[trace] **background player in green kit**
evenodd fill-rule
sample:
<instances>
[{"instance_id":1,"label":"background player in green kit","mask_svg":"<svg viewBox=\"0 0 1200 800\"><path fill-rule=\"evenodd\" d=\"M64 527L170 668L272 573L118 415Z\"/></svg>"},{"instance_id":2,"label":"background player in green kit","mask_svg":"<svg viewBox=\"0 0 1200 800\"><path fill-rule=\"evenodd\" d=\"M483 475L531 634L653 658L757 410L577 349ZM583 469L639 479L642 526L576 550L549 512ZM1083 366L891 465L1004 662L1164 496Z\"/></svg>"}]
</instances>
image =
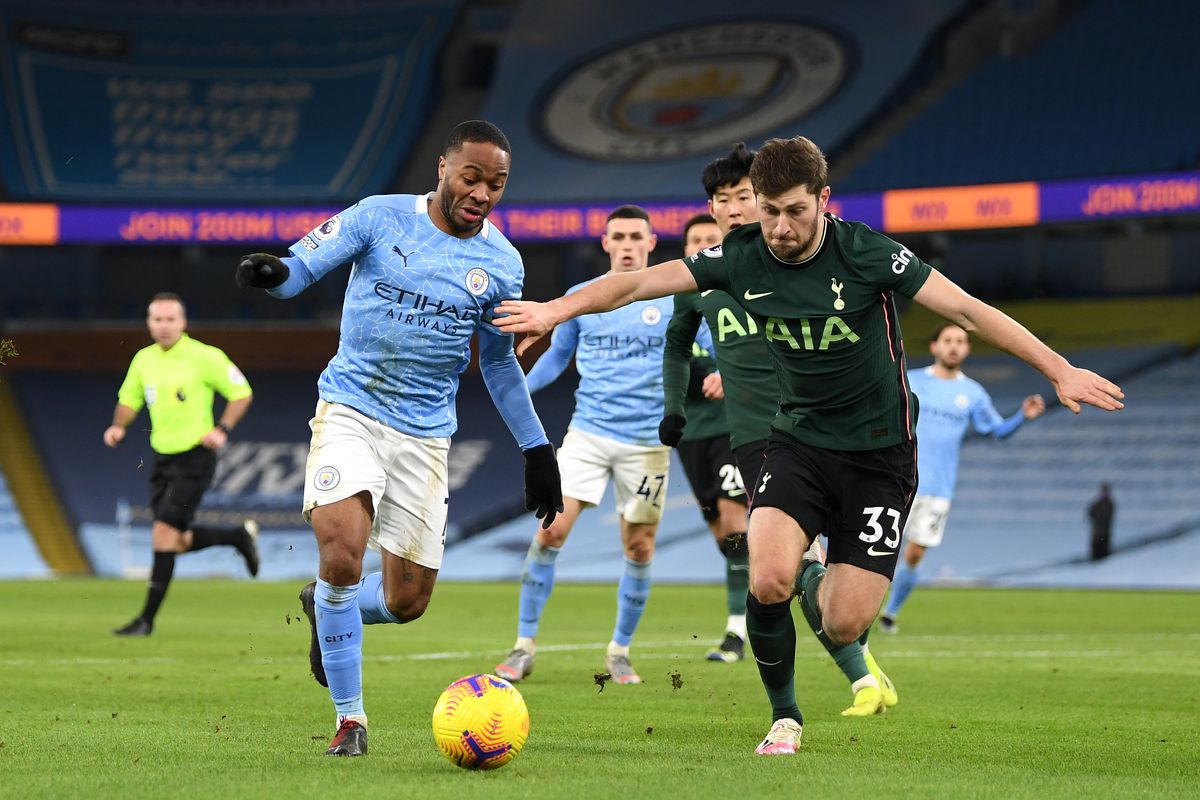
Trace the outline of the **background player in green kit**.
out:
<instances>
[{"instance_id":1,"label":"background player in green kit","mask_svg":"<svg viewBox=\"0 0 1200 800\"><path fill-rule=\"evenodd\" d=\"M742 661L746 637L745 604L749 581L749 561L746 540L746 492L732 452L720 373L713 370L712 352L702 351L694 339L700 325L687 323L693 330L693 342L682 357L664 352L664 379L668 364L681 364L687 375L684 396L677 410L665 411L660 428L660 440L665 444L677 447L682 465L705 520L725 561L726 602L728 615L722 641L707 653L708 660L729 663ZM712 216L706 214L694 217L684 225L684 258L720 243L723 233ZM674 299L675 311L688 308L690 295L677 295ZM668 338L671 334L673 322L668 325Z\"/></svg>"},{"instance_id":2,"label":"background player in green kit","mask_svg":"<svg viewBox=\"0 0 1200 800\"><path fill-rule=\"evenodd\" d=\"M724 290L750 314L765 338L782 394L762 472L756 482L748 533L751 559L748 632L775 721L755 752L765 755L794 755L800 743L803 723L794 688L795 629L788 611L801 557L817 531L829 535L828 573L809 567L800 575L804 602L833 642L846 645L866 632L879 608L895 568L903 525L917 484L914 430L917 408L908 385L894 294L898 292L1030 364L1051 382L1061 402L1075 413L1083 402L1109 411L1123 408L1121 389L1103 377L1075 367L1002 312L971 296L899 244L859 223L847 222L826 213L830 192L824 155L810 139L771 139L760 149L750 173L758 201L758 225L745 225L727 235L721 247L634 273L606 277L571 295L545 304L511 301L499 306L497 324L507 331L529 333L520 350L564 320L645 299L691 291Z\"/></svg>"},{"instance_id":3,"label":"background player in green kit","mask_svg":"<svg viewBox=\"0 0 1200 800\"><path fill-rule=\"evenodd\" d=\"M755 320L727 292L716 290L675 294L674 315L667 331L667 343L664 352L664 419L659 432L664 443L673 444L681 427L685 433L691 429L691 409L681 402L681 389L688 373L688 343L703 320L709 326L724 390L731 397L724 410L733 433L723 448L726 454L731 444L751 499L763 464L773 420L779 407L779 387L766 342ZM820 619L801 601L807 623L848 680L855 701L841 713L847 716L868 716L881 713L899 702L897 690L872 656L864 640L837 644L822 632ZM729 154L707 164L701 176L709 207L722 236L757 218L757 205L749 174L756 154L738 142ZM744 565L748 557L743 535L735 537L741 548L722 547L727 559L727 591L730 613L727 635L717 652L727 651L733 644L740 655L746 634L745 617L749 573L734 571L735 565ZM817 532L813 530L811 546L804 554L804 567L811 563L815 574L824 570ZM721 450L710 442L704 449L711 463L719 463ZM680 442L680 455L686 467L691 457ZM744 516L738 519L739 531L746 525ZM735 619L735 595L741 617Z\"/></svg>"},{"instance_id":4,"label":"background player in green kit","mask_svg":"<svg viewBox=\"0 0 1200 800\"><path fill-rule=\"evenodd\" d=\"M258 526L252 519L237 527L193 526L192 521L198 504L214 478L218 451L251 404L252 390L243 375L221 349L192 340L186 333L186 312L180 297L170 292L154 296L147 311L147 326L154 343L137 353L119 390L112 423L102 435L106 446L117 447L144 404L150 411L150 443L157 456L149 477L154 518L152 530L153 561L146 602L140 615L113 633L120 636L146 636L152 633L154 619L172 579L176 554L200 550L215 545L230 545L240 551L252 576L258 573L259 557L256 545ZM220 420L214 425L212 409L214 390L228 401Z\"/></svg>"}]
</instances>

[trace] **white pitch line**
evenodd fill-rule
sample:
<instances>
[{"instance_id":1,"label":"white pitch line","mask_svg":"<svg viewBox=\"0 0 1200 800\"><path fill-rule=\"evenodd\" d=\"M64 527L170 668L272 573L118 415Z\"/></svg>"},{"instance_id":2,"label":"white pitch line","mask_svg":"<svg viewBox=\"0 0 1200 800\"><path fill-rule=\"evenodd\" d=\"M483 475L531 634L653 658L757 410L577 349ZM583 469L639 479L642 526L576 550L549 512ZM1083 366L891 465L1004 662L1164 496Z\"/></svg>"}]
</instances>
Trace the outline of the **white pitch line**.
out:
<instances>
[{"instance_id":1,"label":"white pitch line","mask_svg":"<svg viewBox=\"0 0 1200 800\"><path fill-rule=\"evenodd\" d=\"M1030 649L1017 650L925 649L884 650L879 653L883 659L934 658L1044 659L1055 658L1139 658L1148 657L1171 658L1195 658L1196 651L1176 650L1142 651L1134 649L1110 649L1068 650ZM105 658L99 657L72 658L39 659L21 658L0 659L0 667L174 664L185 660L195 664L195 658L155 657ZM411 661L431 661L469 659L483 661L505 655L503 650L483 650L479 651L441 651L400 654L363 654L364 662L388 663ZM635 648L636 658L660 660L699 660L703 658L698 640L647 642ZM581 643L543 646L538 648L540 652L562 652L603 651L608 643ZM279 657L260 657L250 660L259 664L290 663L305 660L306 656L296 655ZM205 660L209 663L245 663L247 659L226 657ZM824 659L825 655L816 650L799 653L800 658ZM685 653L666 648L689 647ZM1164 637L1169 638L1196 638L1192 637Z\"/></svg>"}]
</instances>

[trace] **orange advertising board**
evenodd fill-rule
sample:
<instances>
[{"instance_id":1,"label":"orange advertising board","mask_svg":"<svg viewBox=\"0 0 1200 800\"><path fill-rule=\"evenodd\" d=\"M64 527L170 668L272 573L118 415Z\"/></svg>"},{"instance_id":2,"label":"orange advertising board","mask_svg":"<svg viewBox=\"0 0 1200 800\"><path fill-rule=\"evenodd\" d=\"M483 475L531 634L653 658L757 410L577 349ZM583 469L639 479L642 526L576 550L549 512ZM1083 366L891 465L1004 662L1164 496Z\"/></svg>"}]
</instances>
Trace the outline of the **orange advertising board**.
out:
<instances>
[{"instance_id":1,"label":"orange advertising board","mask_svg":"<svg viewBox=\"0 0 1200 800\"><path fill-rule=\"evenodd\" d=\"M1039 220L1039 188L1036 182L1014 183L886 191L883 195L884 230L892 232L932 231L962 229L980 229L1027 226L1035 225Z\"/></svg>"},{"instance_id":2,"label":"orange advertising board","mask_svg":"<svg viewBox=\"0 0 1200 800\"><path fill-rule=\"evenodd\" d=\"M59 206L52 204L6 204L0 204L0 245L52 245L59 241Z\"/></svg>"}]
</instances>

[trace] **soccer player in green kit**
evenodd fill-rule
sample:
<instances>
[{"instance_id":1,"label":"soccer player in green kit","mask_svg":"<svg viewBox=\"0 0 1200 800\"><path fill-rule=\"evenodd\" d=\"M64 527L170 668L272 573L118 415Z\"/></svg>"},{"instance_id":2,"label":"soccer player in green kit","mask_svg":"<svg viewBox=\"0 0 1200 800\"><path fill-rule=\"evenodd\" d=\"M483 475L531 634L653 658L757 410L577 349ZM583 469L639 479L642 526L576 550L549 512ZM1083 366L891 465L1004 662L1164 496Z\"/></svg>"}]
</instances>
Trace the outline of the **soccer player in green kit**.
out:
<instances>
[{"instance_id":1,"label":"soccer player in green kit","mask_svg":"<svg viewBox=\"0 0 1200 800\"><path fill-rule=\"evenodd\" d=\"M721 375L716 371L712 353L693 340L691 348L677 342L684 353L669 355L664 351L664 380L668 364L674 365L678 374L672 376L684 382L682 396L676 398L677 390L665 394L675 405L664 416L659 428L659 438L663 443L677 448L682 465L705 520L725 561L726 602L728 615L722 641L707 653L707 660L723 663L734 663L743 659L746 637L746 597L749 581L749 562L746 534L747 495L730 443L730 431L726 416ZM705 214L691 218L684 226L684 258L719 243L724 234L712 216ZM674 297L674 308L692 311L691 294ZM699 331L698 317L695 325L688 323L689 328Z\"/></svg>"},{"instance_id":2,"label":"soccer player in green kit","mask_svg":"<svg viewBox=\"0 0 1200 800\"><path fill-rule=\"evenodd\" d=\"M1029 363L1051 382L1062 404L1078 414L1082 402L1108 411L1123 408L1121 388L1097 374L1073 366L1014 320L970 295L899 244L865 226L825 213L830 194L825 156L812 141L799 137L769 140L758 152L750 176L757 196L759 224L745 225L727 234L722 246L634 273L606 277L571 295L545 303L507 301L497 308L497 325L507 332L529 334L518 349L523 350L563 320L669 294L720 289L735 299L763 333L782 394L763 465L755 486L748 534L750 553L749 637L773 713L773 725L755 751L763 755L791 755L799 748L803 721L796 699L794 680L795 629L788 610L802 556L817 531L829 535L828 572L821 573L811 563L800 576L802 600L832 642L846 645L863 635L878 611L895 568L901 534L916 486L915 400L909 389L894 293L905 295L937 314Z\"/></svg>"},{"instance_id":3,"label":"soccer player in green kit","mask_svg":"<svg viewBox=\"0 0 1200 800\"><path fill-rule=\"evenodd\" d=\"M687 335L694 335L702 320L709 324L724 391L730 399L724 408L731 432L724 449L732 445L736 462L752 498L762 466L775 415L779 407L779 387L766 342L756 322L728 293L718 290L675 294L672 322L668 325L664 361L664 417L659 434L665 444L679 443L681 460L688 466L686 434L691 430L691 410L682 402L688 374ZM820 620L802 600L801 607L808 625L848 680L855 701L841 713L846 716L868 716L882 713L899 702L898 691L868 650L866 642L835 643L822 633ZM728 154L707 164L701 176L709 206L722 237L757 218L757 205L749 174L756 154L739 141ZM732 643L740 654L746 633L744 617L734 618L735 608L745 615L749 573L734 571L748 562L744 535L738 534L721 543L727 559L727 591L730 615L725 638L717 652L726 652ZM812 562L816 574L825 570L815 530L810 549L803 554L802 571ZM711 461L719 463L718 449L710 443L705 447ZM684 441L678 440L678 430L684 432ZM685 243L685 257L693 255ZM746 527L744 515L739 529ZM735 586L735 578L745 578ZM740 621L740 632L733 628Z\"/></svg>"}]
</instances>

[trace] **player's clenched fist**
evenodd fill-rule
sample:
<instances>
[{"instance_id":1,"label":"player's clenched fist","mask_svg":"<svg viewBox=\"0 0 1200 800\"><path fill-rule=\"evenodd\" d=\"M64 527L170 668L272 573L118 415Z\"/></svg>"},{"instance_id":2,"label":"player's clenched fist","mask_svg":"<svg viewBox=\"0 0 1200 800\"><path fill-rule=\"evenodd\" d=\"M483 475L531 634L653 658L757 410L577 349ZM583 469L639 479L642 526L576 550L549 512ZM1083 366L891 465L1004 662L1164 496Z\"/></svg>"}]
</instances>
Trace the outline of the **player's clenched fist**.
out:
<instances>
[{"instance_id":1,"label":"player's clenched fist","mask_svg":"<svg viewBox=\"0 0 1200 800\"><path fill-rule=\"evenodd\" d=\"M239 288L258 288L269 289L277 287L285 282L289 275L289 267L276 256L264 253L256 253L241 257L235 275L235 282Z\"/></svg>"},{"instance_id":2,"label":"player's clenched fist","mask_svg":"<svg viewBox=\"0 0 1200 800\"><path fill-rule=\"evenodd\" d=\"M553 445L546 444L524 450L525 462L525 505L528 510L534 511L536 517L543 520L542 529L549 528L557 514L562 512L564 507L561 486L561 480Z\"/></svg>"},{"instance_id":3,"label":"player's clenched fist","mask_svg":"<svg viewBox=\"0 0 1200 800\"><path fill-rule=\"evenodd\" d=\"M686 416L676 413L666 415L661 421L659 427L659 437L661 442L666 445L672 447L677 447L682 439L684 429L686 425Z\"/></svg>"}]
</instances>

